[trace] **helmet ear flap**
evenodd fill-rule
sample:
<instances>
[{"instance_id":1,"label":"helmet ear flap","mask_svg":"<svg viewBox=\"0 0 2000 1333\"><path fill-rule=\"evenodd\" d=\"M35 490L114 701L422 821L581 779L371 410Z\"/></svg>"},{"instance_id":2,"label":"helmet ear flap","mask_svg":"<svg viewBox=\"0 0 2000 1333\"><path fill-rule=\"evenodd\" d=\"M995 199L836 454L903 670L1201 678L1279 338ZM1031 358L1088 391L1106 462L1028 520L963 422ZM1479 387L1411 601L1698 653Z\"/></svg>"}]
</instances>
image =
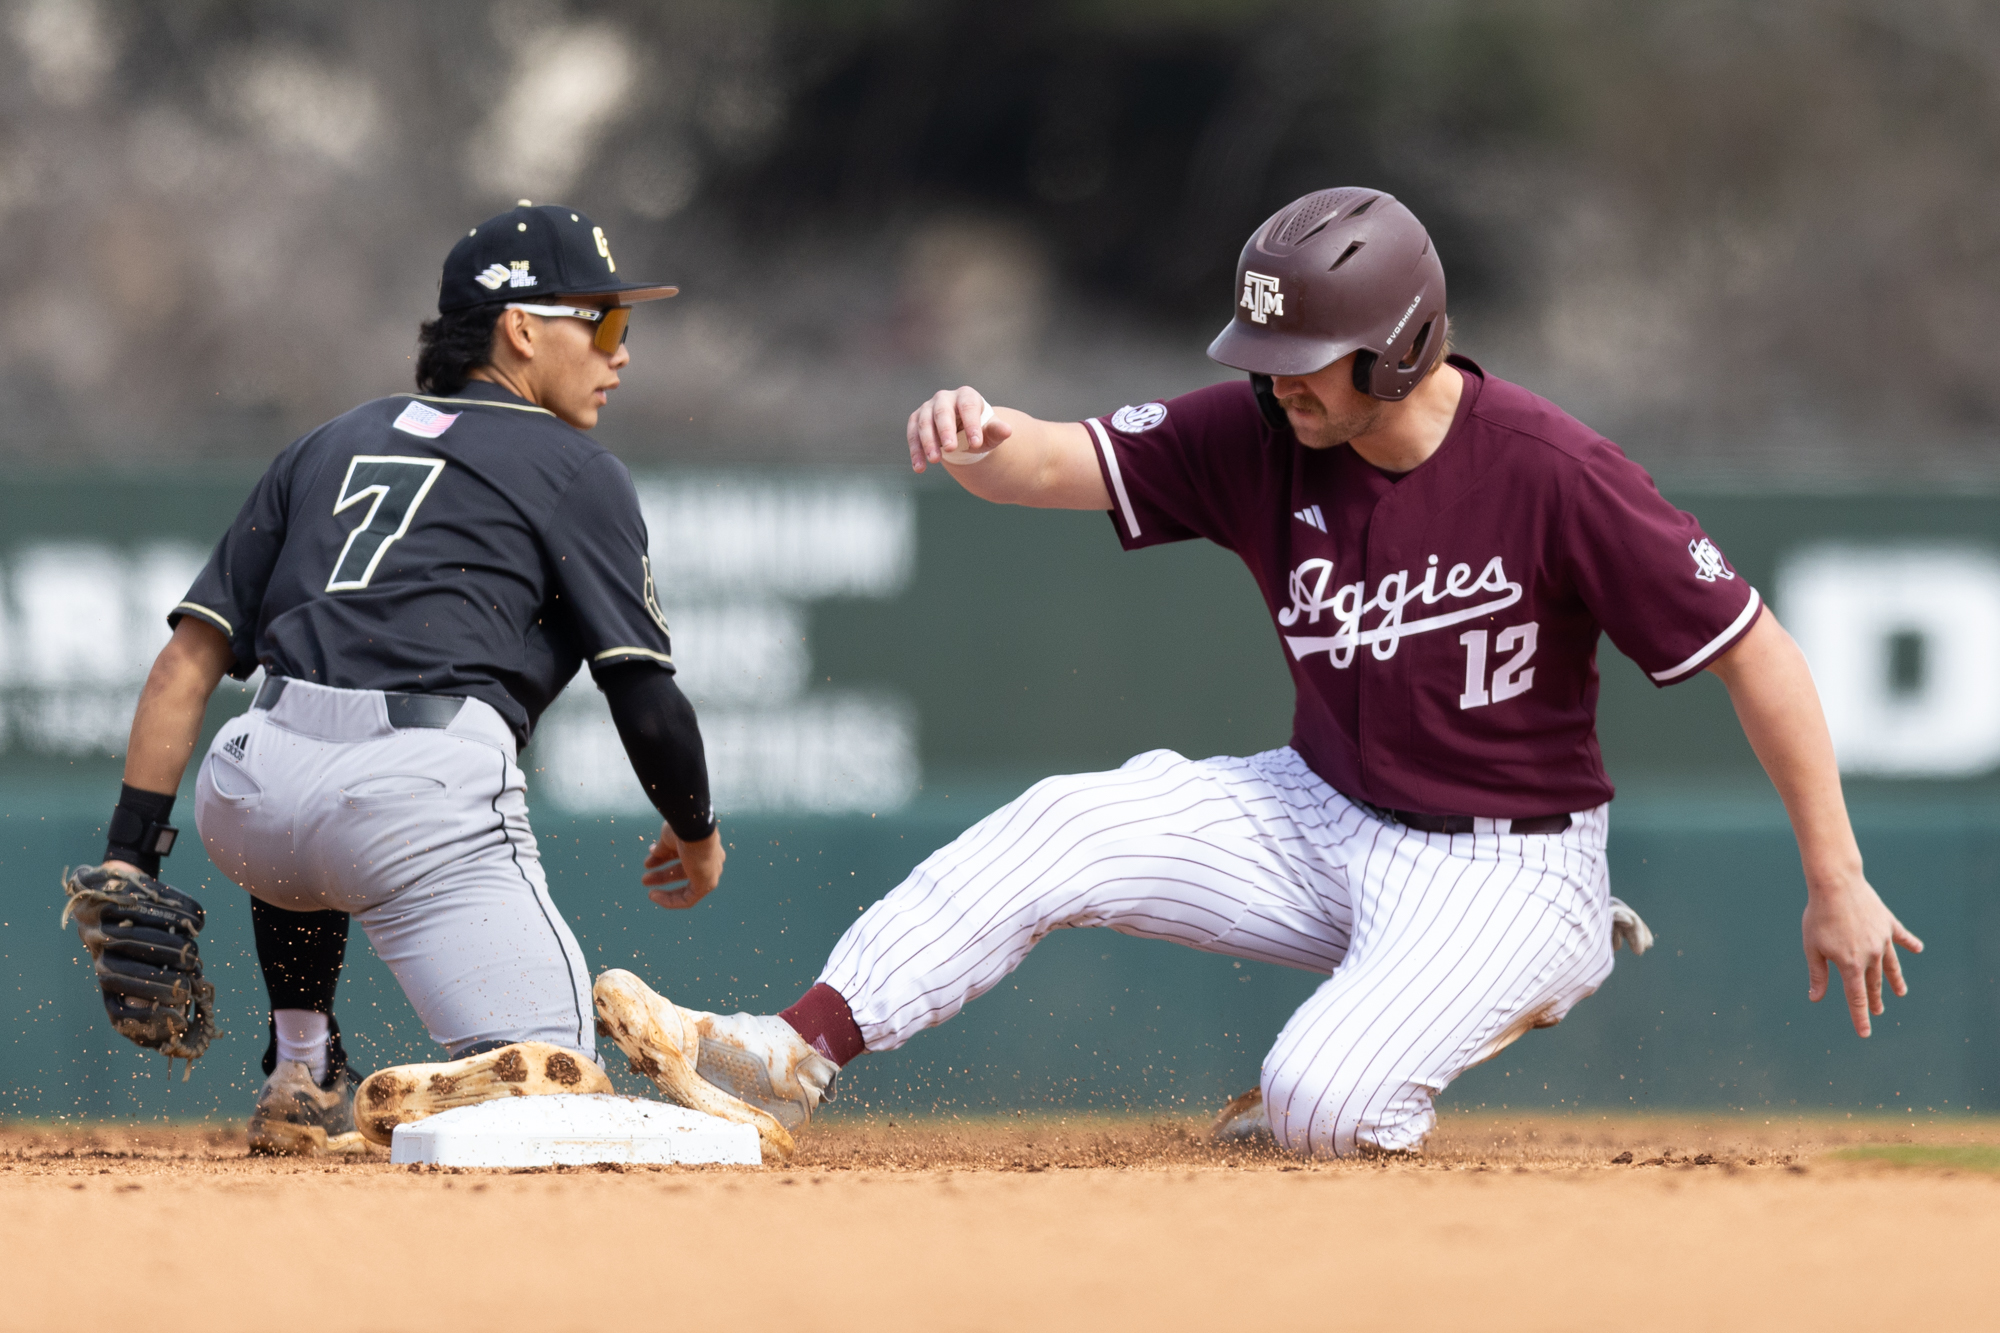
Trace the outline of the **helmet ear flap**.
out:
<instances>
[{"instance_id":1,"label":"helmet ear flap","mask_svg":"<svg viewBox=\"0 0 2000 1333\"><path fill-rule=\"evenodd\" d=\"M1357 390L1386 401L1399 401L1408 396L1427 376L1442 352L1448 326L1447 318L1441 313L1423 324L1414 337L1410 348L1401 363L1385 360L1366 348L1356 354L1354 380Z\"/></svg>"},{"instance_id":2,"label":"helmet ear flap","mask_svg":"<svg viewBox=\"0 0 2000 1333\"><path fill-rule=\"evenodd\" d=\"M1272 377L1252 372L1249 377L1260 412L1268 425L1275 430L1287 429L1289 424L1286 413L1275 397Z\"/></svg>"},{"instance_id":3,"label":"helmet ear flap","mask_svg":"<svg viewBox=\"0 0 2000 1333\"><path fill-rule=\"evenodd\" d=\"M1355 353L1352 371L1353 384L1357 391L1373 396L1381 396L1377 390L1374 371L1379 358L1373 351L1362 349Z\"/></svg>"}]
</instances>

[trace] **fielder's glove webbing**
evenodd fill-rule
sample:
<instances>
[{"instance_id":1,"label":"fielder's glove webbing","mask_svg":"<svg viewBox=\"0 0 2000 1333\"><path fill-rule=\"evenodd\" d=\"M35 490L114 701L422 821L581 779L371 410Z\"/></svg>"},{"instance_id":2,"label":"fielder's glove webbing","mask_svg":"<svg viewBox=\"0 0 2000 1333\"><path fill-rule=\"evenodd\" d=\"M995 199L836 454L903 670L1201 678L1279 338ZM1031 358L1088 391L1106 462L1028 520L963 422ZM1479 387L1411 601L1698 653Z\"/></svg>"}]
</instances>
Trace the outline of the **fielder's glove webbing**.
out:
<instances>
[{"instance_id":1,"label":"fielder's glove webbing","mask_svg":"<svg viewBox=\"0 0 2000 1333\"><path fill-rule=\"evenodd\" d=\"M150 876L99 866L80 866L66 872L62 883L68 898L61 920L66 925L73 919L92 958L106 1008L114 1029L137 1044L191 1062L202 1055L217 1032L214 1021L214 987L204 976L195 938L206 918L198 901Z\"/></svg>"}]
</instances>

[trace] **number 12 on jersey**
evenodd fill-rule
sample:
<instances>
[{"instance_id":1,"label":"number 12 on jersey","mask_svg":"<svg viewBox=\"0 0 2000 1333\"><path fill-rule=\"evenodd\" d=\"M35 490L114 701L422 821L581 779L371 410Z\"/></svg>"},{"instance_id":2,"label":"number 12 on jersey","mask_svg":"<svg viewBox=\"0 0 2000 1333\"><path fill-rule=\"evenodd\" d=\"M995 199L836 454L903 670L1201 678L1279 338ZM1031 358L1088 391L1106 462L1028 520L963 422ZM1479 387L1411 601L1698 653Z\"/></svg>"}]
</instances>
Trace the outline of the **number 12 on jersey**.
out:
<instances>
[{"instance_id":1,"label":"number 12 on jersey","mask_svg":"<svg viewBox=\"0 0 2000 1333\"><path fill-rule=\"evenodd\" d=\"M352 459L333 510L335 516L365 501L370 503L361 524L349 534L326 588L327 592L366 589L389 547L407 533L416 513L445 466L445 459L356 455Z\"/></svg>"},{"instance_id":2,"label":"number 12 on jersey","mask_svg":"<svg viewBox=\"0 0 2000 1333\"><path fill-rule=\"evenodd\" d=\"M1494 671L1489 692L1486 681L1488 654L1488 630L1476 630L1462 634L1458 640L1467 650L1465 686L1459 701L1462 710L1508 700L1527 692L1533 684L1534 669L1527 665L1537 649L1538 621L1502 629L1494 643L1495 650L1502 654L1518 648L1515 655Z\"/></svg>"}]
</instances>

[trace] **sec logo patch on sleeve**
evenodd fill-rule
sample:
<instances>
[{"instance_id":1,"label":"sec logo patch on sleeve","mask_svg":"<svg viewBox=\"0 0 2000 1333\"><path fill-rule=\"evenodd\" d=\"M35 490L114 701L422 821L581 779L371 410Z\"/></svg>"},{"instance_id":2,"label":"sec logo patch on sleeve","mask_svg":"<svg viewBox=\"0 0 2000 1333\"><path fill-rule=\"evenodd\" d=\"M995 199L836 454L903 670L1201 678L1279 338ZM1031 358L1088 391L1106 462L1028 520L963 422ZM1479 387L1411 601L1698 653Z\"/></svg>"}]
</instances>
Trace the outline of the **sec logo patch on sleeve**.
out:
<instances>
[{"instance_id":1,"label":"sec logo patch on sleeve","mask_svg":"<svg viewBox=\"0 0 2000 1333\"><path fill-rule=\"evenodd\" d=\"M1152 429L1165 420L1168 410L1164 404L1158 401L1125 406L1112 415L1109 422L1112 429L1122 433L1131 434L1139 433Z\"/></svg>"}]
</instances>

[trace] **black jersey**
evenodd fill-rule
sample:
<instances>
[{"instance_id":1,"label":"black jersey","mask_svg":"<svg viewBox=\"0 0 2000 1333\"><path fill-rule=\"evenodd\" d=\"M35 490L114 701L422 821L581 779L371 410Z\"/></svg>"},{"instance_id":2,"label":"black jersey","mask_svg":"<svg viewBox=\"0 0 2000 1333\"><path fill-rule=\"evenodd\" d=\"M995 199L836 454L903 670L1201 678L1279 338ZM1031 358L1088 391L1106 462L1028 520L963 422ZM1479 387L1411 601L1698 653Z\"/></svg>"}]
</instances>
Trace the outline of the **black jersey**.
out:
<instances>
[{"instance_id":1,"label":"black jersey","mask_svg":"<svg viewBox=\"0 0 2000 1333\"><path fill-rule=\"evenodd\" d=\"M625 465L582 432L490 383L474 380L454 399L400 395L364 404L294 442L269 467L171 620L196 615L228 635L234 654L230 675L244 679L261 663L268 673L344 687L477 697L498 709L524 745L536 720L587 659L593 672L637 660L672 669L668 629L654 592L646 531Z\"/></svg>"}]
</instances>

